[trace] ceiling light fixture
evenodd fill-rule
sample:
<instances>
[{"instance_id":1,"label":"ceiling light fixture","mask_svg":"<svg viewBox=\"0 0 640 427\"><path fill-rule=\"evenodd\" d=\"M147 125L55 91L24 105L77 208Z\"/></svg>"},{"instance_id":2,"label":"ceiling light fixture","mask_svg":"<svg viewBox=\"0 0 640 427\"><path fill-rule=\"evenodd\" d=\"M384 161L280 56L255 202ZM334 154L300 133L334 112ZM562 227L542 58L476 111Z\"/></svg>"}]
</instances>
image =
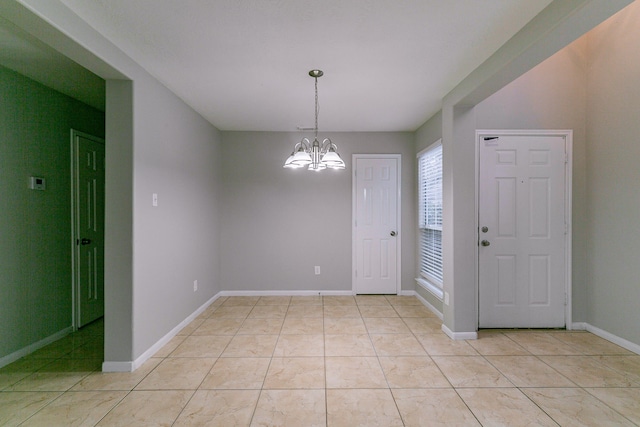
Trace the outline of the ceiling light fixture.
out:
<instances>
[{"instance_id":1,"label":"ceiling light fixture","mask_svg":"<svg viewBox=\"0 0 640 427\"><path fill-rule=\"evenodd\" d=\"M284 164L283 168L300 168L308 165L308 170L319 171L326 169L345 169L345 164L337 152L337 147L329 138L325 138L320 145L318 138L318 117L319 113L318 92L318 78L324 75L322 70L311 70L308 74L315 79L315 128L314 126L315 135L313 143L306 137L295 145L293 151Z\"/></svg>"}]
</instances>

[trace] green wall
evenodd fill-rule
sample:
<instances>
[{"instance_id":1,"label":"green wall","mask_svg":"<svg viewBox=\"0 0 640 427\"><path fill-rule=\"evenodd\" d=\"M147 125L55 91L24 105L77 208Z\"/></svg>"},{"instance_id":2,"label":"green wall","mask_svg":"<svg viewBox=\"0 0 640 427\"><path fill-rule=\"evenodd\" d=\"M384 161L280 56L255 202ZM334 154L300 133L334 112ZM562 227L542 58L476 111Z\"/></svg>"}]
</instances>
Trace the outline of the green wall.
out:
<instances>
[{"instance_id":1,"label":"green wall","mask_svg":"<svg viewBox=\"0 0 640 427\"><path fill-rule=\"evenodd\" d=\"M72 322L71 284L72 280L71 258L70 128L104 138L104 113L0 66L0 359L71 326ZM31 175L46 178L46 191L37 191L28 189L28 180Z\"/></svg>"}]
</instances>

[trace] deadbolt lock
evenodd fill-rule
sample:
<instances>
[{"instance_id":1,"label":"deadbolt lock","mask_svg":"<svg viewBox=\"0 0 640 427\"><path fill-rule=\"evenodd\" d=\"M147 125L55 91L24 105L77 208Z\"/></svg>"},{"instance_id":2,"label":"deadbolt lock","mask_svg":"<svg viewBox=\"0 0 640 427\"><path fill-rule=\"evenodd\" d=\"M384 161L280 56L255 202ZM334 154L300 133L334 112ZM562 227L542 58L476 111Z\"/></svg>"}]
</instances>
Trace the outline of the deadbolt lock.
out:
<instances>
[{"instance_id":1,"label":"deadbolt lock","mask_svg":"<svg viewBox=\"0 0 640 427\"><path fill-rule=\"evenodd\" d=\"M488 231L488 227L484 226L483 226L481 230L483 233L487 233Z\"/></svg>"}]
</instances>

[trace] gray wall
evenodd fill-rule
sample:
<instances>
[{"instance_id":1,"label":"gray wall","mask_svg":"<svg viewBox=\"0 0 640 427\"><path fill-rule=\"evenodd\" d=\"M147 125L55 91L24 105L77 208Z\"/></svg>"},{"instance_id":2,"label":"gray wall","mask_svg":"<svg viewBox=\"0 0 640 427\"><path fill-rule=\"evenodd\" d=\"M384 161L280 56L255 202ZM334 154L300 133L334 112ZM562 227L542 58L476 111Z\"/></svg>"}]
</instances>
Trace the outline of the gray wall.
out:
<instances>
[{"instance_id":1,"label":"gray wall","mask_svg":"<svg viewBox=\"0 0 640 427\"><path fill-rule=\"evenodd\" d=\"M587 321L592 325L640 345L640 206L640 99L640 54L640 2L636 2L588 35L589 55L587 125L587 246L586 278L588 286L587 309Z\"/></svg>"},{"instance_id":2,"label":"gray wall","mask_svg":"<svg viewBox=\"0 0 640 427\"><path fill-rule=\"evenodd\" d=\"M477 129L573 129L573 195L572 202L573 214L572 221L573 229L572 244L573 256L572 275L573 321L586 321L586 252L587 248L586 199L586 138L585 134L586 120L587 85L586 61L587 49L586 38L583 37L562 50L479 104L475 108Z\"/></svg>"},{"instance_id":3,"label":"gray wall","mask_svg":"<svg viewBox=\"0 0 640 427\"><path fill-rule=\"evenodd\" d=\"M134 109L133 210L134 261L133 284L134 359L221 290L219 283L220 263L220 219L222 202L220 194L220 180L221 164L219 132L167 89L154 80L140 76L133 84ZM152 193L158 193L158 207L152 207ZM193 291L193 280L198 280L198 292Z\"/></svg>"},{"instance_id":4,"label":"gray wall","mask_svg":"<svg viewBox=\"0 0 640 427\"><path fill-rule=\"evenodd\" d=\"M72 326L71 209L71 159L70 128L104 138L104 113L70 98L5 68L0 67L0 351L1 358ZM46 178L46 191L28 190L28 179L32 175Z\"/></svg>"},{"instance_id":5,"label":"gray wall","mask_svg":"<svg viewBox=\"0 0 640 427\"><path fill-rule=\"evenodd\" d=\"M352 154L402 154L402 290L414 290L416 216L415 212L415 157L412 133L321 133L320 137L330 137L338 146L340 154L347 164L347 169L342 171L327 170L319 173L281 168L282 164L302 135L297 133L255 132L223 132L223 183L224 187L222 235L222 289L232 291L352 291ZM321 276L314 275L314 265L321 266Z\"/></svg>"}]
</instances>

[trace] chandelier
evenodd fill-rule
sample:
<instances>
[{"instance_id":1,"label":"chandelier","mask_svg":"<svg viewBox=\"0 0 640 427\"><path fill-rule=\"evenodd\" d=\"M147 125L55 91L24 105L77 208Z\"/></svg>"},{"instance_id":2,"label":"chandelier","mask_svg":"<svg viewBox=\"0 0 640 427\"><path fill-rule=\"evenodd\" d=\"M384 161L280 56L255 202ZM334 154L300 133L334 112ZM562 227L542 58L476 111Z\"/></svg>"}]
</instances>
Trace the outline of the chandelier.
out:
<instances>
[{"instance_id":1,"label":"chandelier","mask_svg":"<svg viewBox=\"0 0 640 427\"><path fill-rule=\"evenodd\" d=\"M308 165L308 170L319 171L327 169L345 169L345 164L337 152L337 147L329 138L325 138L321 144L318 140L318 116L319 112L318 95L318 78L323 75L323 71L319 70L311 70L308 74L315 79L315 125L314 129L315 133L314 141L312 142L306 137L295 145L291 154L285 162L283 168L301 168Z\"/></svg>"}]
</instances>

